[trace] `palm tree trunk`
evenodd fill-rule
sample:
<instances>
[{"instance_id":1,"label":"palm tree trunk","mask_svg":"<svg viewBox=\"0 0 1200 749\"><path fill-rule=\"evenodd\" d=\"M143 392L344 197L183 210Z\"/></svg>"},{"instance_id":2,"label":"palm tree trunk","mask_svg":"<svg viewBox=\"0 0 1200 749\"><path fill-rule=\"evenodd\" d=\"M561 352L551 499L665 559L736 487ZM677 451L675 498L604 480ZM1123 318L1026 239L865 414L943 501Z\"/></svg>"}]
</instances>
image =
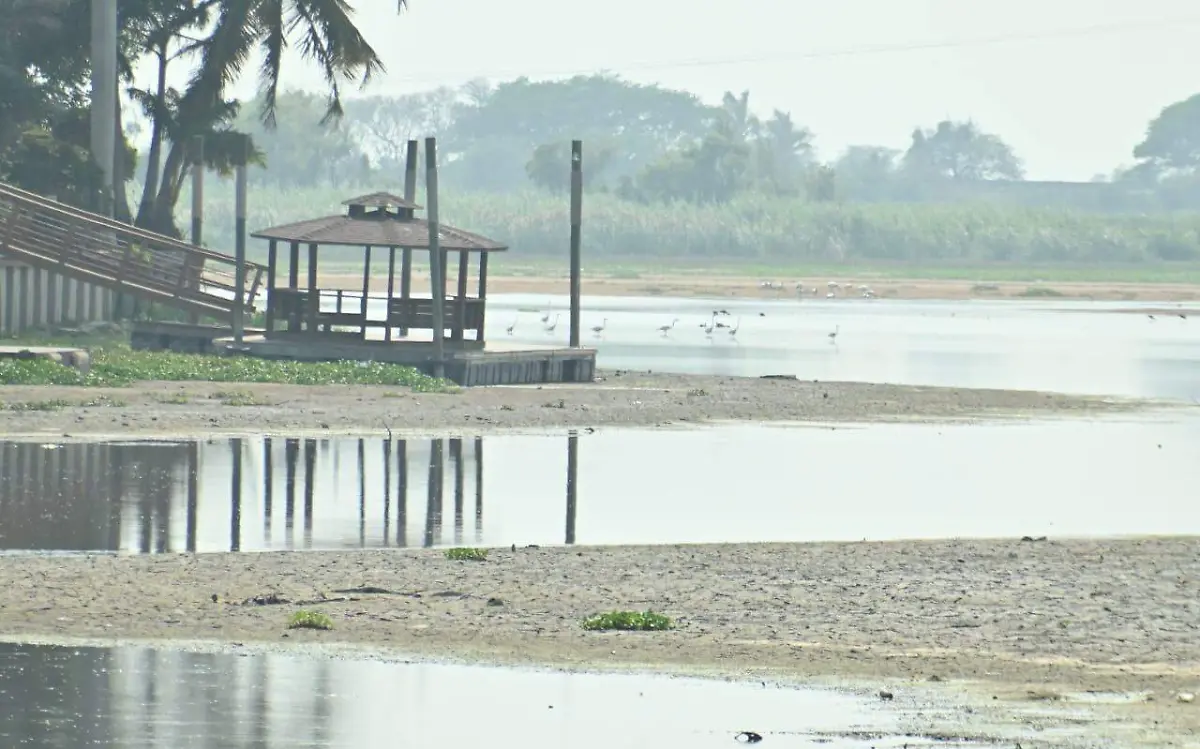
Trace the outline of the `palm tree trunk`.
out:
<instances>
[{"instance_id":1,"label":"palm tree trunk","mask_svg":"<svg viewBox=\"0 0 1200 749\"><path fill-rule=\"evenodd\" d=\"M137 224L146 228L152 228L147 225L154 211L159 184L159 175L164 127L162 123L162 117L165 113L166 79L168 62L166 44L157 49L158 61L158 70L155 102L158 109L153 120L152 137L147 159L146 175L138 211Z\"/></svg>"},{"instance_id":2,"label":"palm tree trunk","mask_svg":"<svg viewBox=\"0 0 1200 749\"><path fill-rule=\"evenodd\" d=\"M175 223L174 211L179 195L185 171L185 147L172 141L162 171L157 193L154 197L149 218L145 228L177 238L182 237Z\"/></svg>"}]
</instances>

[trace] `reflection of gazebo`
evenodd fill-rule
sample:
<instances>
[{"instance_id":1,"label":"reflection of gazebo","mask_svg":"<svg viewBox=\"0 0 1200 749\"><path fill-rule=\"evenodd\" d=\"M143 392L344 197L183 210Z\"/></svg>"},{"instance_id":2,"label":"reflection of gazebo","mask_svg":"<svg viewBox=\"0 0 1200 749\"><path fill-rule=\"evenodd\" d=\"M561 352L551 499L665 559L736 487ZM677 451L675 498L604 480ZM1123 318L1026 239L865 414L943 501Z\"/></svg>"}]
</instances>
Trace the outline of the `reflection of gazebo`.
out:
<instances>
[{"instance_id":1,"label":"reflection of gazebo","mask_svg":"<svg viewBox=\"0 0 1200 749\"><path fill-rule=\"evenodd\" d=\"M411 292L412 250L430 250L429 224L413 215L421 206L391 194L381 192L346 200L347 213L282 225L254 232L251 236L269 241L266 324L266 336L271 337L282 323L284 331L309 336L346 336L355 334L333 332L333 327L357 329L356 339L367 340L370 328L384 328L383 340L390 341L395 330L405 337L410 329L433 331L433 300L441 295L444 299L443 326L450 331L449 341L459 345L483 346L488 254L508 247L493 240L443 224L439 225L438 240L442 254L442 280L446 279L447 252L457 252L459 257L456 293L448 298L431 288L429 297L413 297ZM317 288L318 248L324 246L355 246L365 248L362 292L331 289ZM389 269L386 296L370 296L370 272L372 248L387 248ZM290 250L287 283L283 288L276 284L278 243L287 242ZM476 297L467 296L470 255L478 254ZM308 245L307 288L301 288L299 278L300 245ZM400 296L394 296L396 249L403 250ZM381 300L383 309L371 308L371 300ZM470 330L476 334L470 342L465 340L464 332Z\"/></svg>"}]
</instances>

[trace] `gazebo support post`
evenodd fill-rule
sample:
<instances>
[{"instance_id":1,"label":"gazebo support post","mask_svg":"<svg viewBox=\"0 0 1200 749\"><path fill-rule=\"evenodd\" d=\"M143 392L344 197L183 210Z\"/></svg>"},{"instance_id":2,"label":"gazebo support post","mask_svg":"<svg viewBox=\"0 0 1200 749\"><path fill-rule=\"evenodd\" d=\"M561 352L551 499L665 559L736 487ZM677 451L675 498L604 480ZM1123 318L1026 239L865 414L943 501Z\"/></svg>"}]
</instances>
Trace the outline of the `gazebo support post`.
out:
<instances>
[{"instance_id":1,"label":"gazebo support post","mask_svg":"<svg viewBox=\"0 0 1200 749\"><path fill-rule=\"evenodd\" d=\"M391 301L394 292L396 247L389 247L389 254L387 290L385 317L387 321L385 329L385 341L389 343L392 339L392 329L390 321L391 315Z\"/></svg>"},{"instance_id":2,"label":"gazebo support post","mask_svg":"<svg viewBox=\"0 0 1200 749\"><path fill-rule=\"evenodd\" d=\"M361 337L366 341L367 325L368 299L370 284L372 245L365 245L364 267L362 289L362 296L360 302L360 313L361 317L360 332Z\"/></svg>"},{"instance_id":3,"label":"gazebo support post","mask_svg":"<svg viewBox=\"0 0 1200 749\"><path fill-rule=\"evenodd\" d=\"M405 247L402 251L401 290L401 298L404 300L402 322L399 332L400 337L407 337L409 333L407 319L409 307L408 302L412 295L412 248ZM404 193L404 199L410 203L414 203L416 194L418 159L418 140L408 140L406 146Z\"/></svg>"},{"instance_id":4,"label":"gazebo support post","mask_svg":"<svg viewBox=\"0 0 1200 749\"><path fill-rule=\"evenodd\" d=\"M460 342L465 340L465 331L467 300L467 292L469 268L469 252L460 250L457 280L456 298L456 310L453 333L453 340Z\"/></svg>"},{"instance_id":5,"label":"gazebo support post","mask_svg":"<svg viewBox=\"0 0 1200 749\"><path fill-rule=\"evenodd\" d=\"M486 296L488 259L489 253L485 251L479 253L478 282L478 290L477 295L480 302L479 327L477 331L476 340L482 345L485 341L485 331Z\"/></svg>"},{"instance_id":6,"label":"gazebo support post","mask_svg":"<svg viewBox=\"0 0 1200 749\"><path fill-rule=\"evenodd\" d=\"M431 273L432 301L433 376L440 378L444 376L444 341L445 281L444 274L446 258L440 246L436 156L436 138L430 136L426 141L426 155L427 175L426 179L427 207L427 217Z\"/></svg>"},{"instance_id":7,"label":"gazebo support post","mask_svg":"<svg viewBox=\"0 0 1200 749\"><path fill-rule=\"evenodd\" d=\"M401 325L398 332L399 336L404 337L408 337L409 329L407 325L408 309L409 309L408 302L412 297L412 249L403 247L402 254L401 285L401 298L406 303L403 305L404 311L401 320Z\"/></svg>"},{"instance_id":8,"label":"gazebo support post","mask_svg":"<svg viewBox=\"0 0 1200 749\"><path fill-rule=\"evenodd\" d=\"M298 291L299 283L300 242L290 242L289 251L288 289L293 292ZM299 322L298 311L290 305L287 323L287 332L296 332L299 328ZM296 298L292 296L293 303Z\"/></svg>"},{"instance_id":9,"label":"gazebo support post","mask_svg":"<svg viewBox=\"0 0 1200 749\"><path fill-rule=\"evenodd\" d=\"M265 328L268 335L274 331L275 308L276 298L275 292L278 255L277 240L270 240L268 244L267 295L267 300L265 318Z\"/></svg>"},{"instance_id":10,"label":"gazebo support post","mask_svg":"<svg viewBox=\"0 0 1200 749\"><path fill-rule=\"evenodd\" d=\"M318 245L311 242L308 246L308 256L307 279L308 285L307 308L307 319L306 328L308 333L313 336L318 335L317 321L319 310L319 295L317 283L318 259Z\"/></svg>"}]
</instances>

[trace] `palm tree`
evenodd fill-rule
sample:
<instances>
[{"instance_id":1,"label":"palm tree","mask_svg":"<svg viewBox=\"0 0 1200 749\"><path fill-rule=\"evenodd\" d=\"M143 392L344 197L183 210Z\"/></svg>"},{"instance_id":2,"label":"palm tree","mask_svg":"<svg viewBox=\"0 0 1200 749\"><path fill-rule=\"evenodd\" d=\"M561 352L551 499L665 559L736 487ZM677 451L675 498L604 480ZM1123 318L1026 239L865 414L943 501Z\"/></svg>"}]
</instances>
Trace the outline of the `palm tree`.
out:
<instances>
[{"instance_id":1,"label":"palm tree","mask_svg":"<svg viewBox=\"0 0 1200 749\"><path fill-rule=\"evenodd\" d=\"M156 54L160 64L157 90L135 94L154 123L147 176L136 222L141 226L177 235L173 213L189 168L187 148L196 135L205 136L205 164L224 172L241 158L242 139L229 128L240 104L226 98L227 89L242 73L253 52L260 51L263 59L258 71L262 120L267 127L274 127L283 51L294 42L305 59L320 66L329 90L323 124L342 116L341 85L357 78L363 86L385 69L381 59L353 22L353 10L345 0L149 0L155 6L151 31L142 30L142 52ZM177 92L165 87L166 65L183 54L196 54L200 58L184 92ZM204 29L202 37L192 38L188 32ZM406 0L397 0L397 12L406 8ZM173 43L179 47L173 55L170 50ZM251 159L262 155L252 151Z\"/></svg>"}]
</instances>

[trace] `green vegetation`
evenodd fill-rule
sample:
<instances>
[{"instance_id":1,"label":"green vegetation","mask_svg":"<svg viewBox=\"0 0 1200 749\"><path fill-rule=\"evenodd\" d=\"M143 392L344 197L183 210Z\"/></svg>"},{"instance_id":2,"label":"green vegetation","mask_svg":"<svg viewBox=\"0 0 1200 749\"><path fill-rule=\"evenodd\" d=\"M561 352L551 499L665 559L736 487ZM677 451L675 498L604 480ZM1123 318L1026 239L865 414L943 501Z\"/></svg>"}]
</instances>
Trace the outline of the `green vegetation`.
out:
<instances>
[{"instance_id":1,"label":"green vegetation","mask_svg":"<svg viewBox=\"0 0 1200 749\"><path fill-rule=\"evenodd\" d=\"M220 391L213 393L211 397L221 401L223 405L230 406L253 406L270 405L258 399L252 392L241 390L233 391Z\"/></svg>"},{"instance_id":2,"label":"green vegetation","mask_svg":"<svg viewBox=\"0 0 1200 749\"><path fill-rule=\"evenodd\" d=\"M97 398L81 401L70 401L62 399L55 399L7 403L0 403L0 410L19 412L39 412L56 411L68 408L79 408L110 407L119 408L127 405L122 401L101 396Z\"/></svg>"},{"instance_id":3,"label":"green vegetation","mask_svg":"<svg viewBox=\"0 0 1200 749\"><path fill-rule=\"evenodd\" d=\"M309 610L300 610L293 613L289 618L287 626L288 629L305 629L332 630L334 626L332 619L327 615L323 613Z\"/></svg>"},{"instance_id":4,"label":"green vegetation","mask_svg":"<svg viewBox=\"0 0 1200 749\"><path fill-rule=\"evenodd\" d=\"M487 549L466 547L456 547L445 550L445 555L447 559L458 561L486 561L488 554Z\"/></svg>"},{"instance_id":5,"label":"green vegetation","mask_svg":"<svg viewBox=\"0 0 1200 749\"><path fill-rule=\"evenodd\" d=\"M93 358L88 374L47 360L0 360L0 385L41 385L118 387L141 381L198 381L233 383L264 383L310 385L382 385L406 387L419 392L441 392L451 389L447 382L426 376L413 368L387 364L350 362L315 363L261 360L245 357L201 355L166 352L134 351L125 343L110 343L91 350Z\"/></svg>"},{"instance_id":6,"label":"green vegetation","mask_svg":"<svg viewBox=\"0 0 1200 749\"><path fill-rule=\"evenodd\" d=\"M674 629L674 624L669 617L650 611L640 612L630 611L615 611L606 613L596 614L583 619L582 626L585 630L594 631L606 631L610 630L629 631L656 631Z\"/></svg>"},{"instance_id":7,"label":"green vegetation","mask_svg":"<svg viewBox=\"0 0 1200 749\"><path fill-rule=\"evenodd\" d=\"M587 268L656 259L663 264L687 262L713 266L840 268L846 274L846 264L895 267L895 275L912 275L911 267L1031 266L1069 266L1083 263L1112 266L1142 264L1148 271L1177 264L1200 264L1200 214L1116 215L990 205L869 204L812 203L800 198L741 195L720 206L678 203L645 205L603 193L586 196L584 230ZM565 257L564 227L568 222L568 200L544 193L528 192L505 194L462 193L445 195L441 217L448 223L506 241L512 248L514 262L536 257ZM342 211L340 204L355 188L337 189L256 190L249 220L252 229ZM233 200L221 192L206 202L206 220L212 224L211 236L232 236ZM350 263L361 260L362 250L348 249L325 254L328 263ZM251 248L260 258L265 250L255 241ZM967 278L988 278L972 272Z\"/></svg>"}]
</instances>

